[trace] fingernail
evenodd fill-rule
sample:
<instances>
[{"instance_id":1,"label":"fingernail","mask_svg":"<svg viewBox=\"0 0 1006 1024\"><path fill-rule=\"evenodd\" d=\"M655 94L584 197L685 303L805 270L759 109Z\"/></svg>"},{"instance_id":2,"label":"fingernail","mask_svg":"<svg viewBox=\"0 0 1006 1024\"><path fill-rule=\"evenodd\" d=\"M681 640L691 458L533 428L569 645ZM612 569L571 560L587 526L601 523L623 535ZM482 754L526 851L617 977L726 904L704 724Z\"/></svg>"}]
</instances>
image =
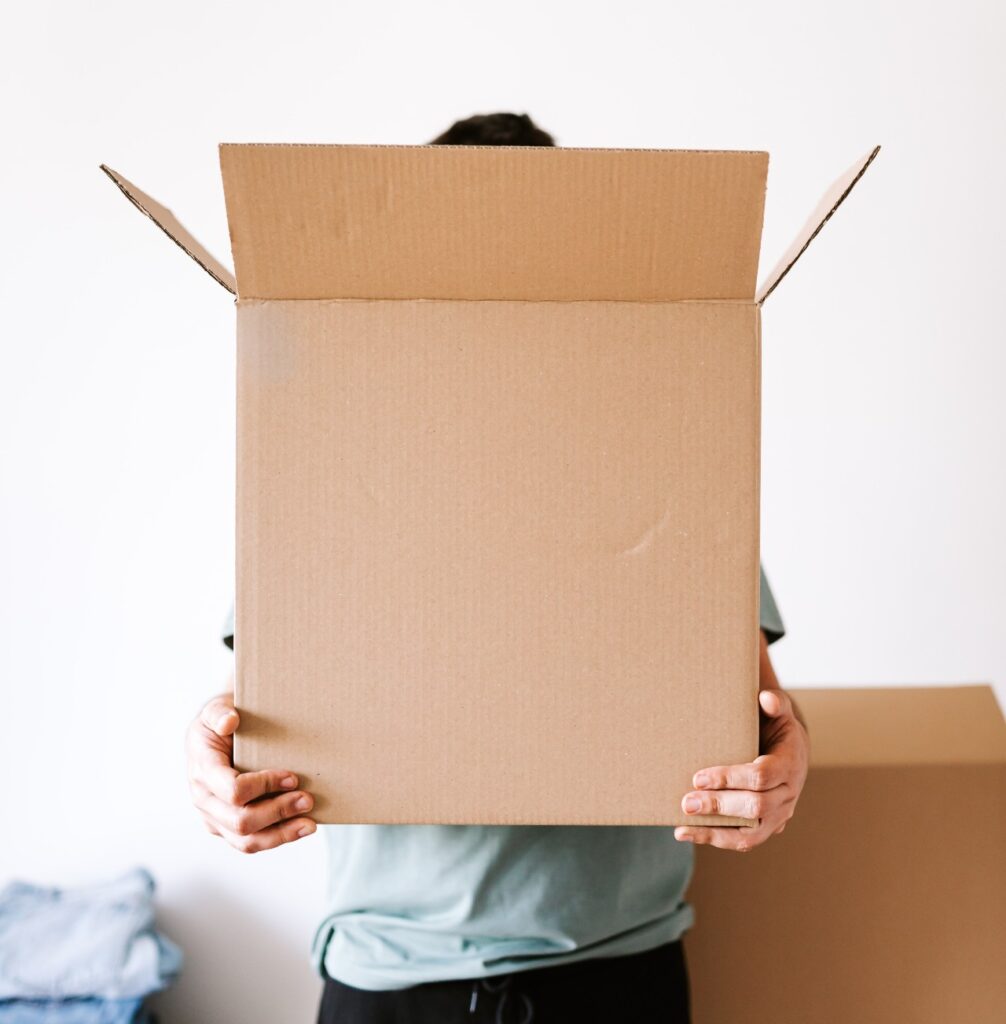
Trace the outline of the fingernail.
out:
<instances>
[{"instance_id":1,"label":"fingernail","mask_svg":"<svg viewBox=\"0 0 1006 1024\"><path fill-rule=\"evenodd\" d=\"M285 789L292 789L296 787L297 783L297 777L293 775L286 775L280 782L280 786Z\"/></svg>"},{"instance_id":2,"label":"fingernail","mask_svg":"<svg viewBox=\"0 0 1006 1024\"><path fill-rule=\"evenodd\" d=\"M305 825L297 832L298 837L302 838L310 835L314 832L316 827L313 822Z\"/></svg>"},{"instance_id":3,"label":"fingernail","mask_svg":"<svg viewBox=\"0 0 1006 1024\"><path fill-rule=\"evenodd\" d=\"M701 788L706 787L709 783L709 778L706 774L699 773L694 778L694 784L696 788Z\"/></svg>"},{"instance_id":4,"label":"fingernail","mask_svg":"<svg viewBox=\"0 0 1006 1024\"><path fill-rule=\"evenodd\" d=\"M692 834L685 832L676 832L675 836L679 841L688 842L692 842Z\"/></svg>"},{"instance_id":5,"label":"fingernail","mask_svg":"<svg viewBox=\"0 0 1006 1024\"><path fill-rule=\"evenodd\" d=\"M226 713L219 718L216 726L216 730L219 734L227 725L231 716L230 717L230 713Z\"/></svg>"},{"instance_id":6,"label":"fingernail","mask_svg":"<svg viewBox=\"0 0 1006 1024\"><path fill-rule=\"evenodd\" d=\"M687 813L695 813L699 811L701 807L701 803L698 797L690 796L684 800L684 808Z\"/></svg>"},{"instance_id":7,"label":"fingernail","mask_svg":"<svg viewBox=\"0 0 1006 1024\"><path fill-rule=\"evenodd\" d=\"M306 794L297 800L294 805L294 809L297 811L306 811L311 805L311 800Z\"/></svg>"}]
</instances>

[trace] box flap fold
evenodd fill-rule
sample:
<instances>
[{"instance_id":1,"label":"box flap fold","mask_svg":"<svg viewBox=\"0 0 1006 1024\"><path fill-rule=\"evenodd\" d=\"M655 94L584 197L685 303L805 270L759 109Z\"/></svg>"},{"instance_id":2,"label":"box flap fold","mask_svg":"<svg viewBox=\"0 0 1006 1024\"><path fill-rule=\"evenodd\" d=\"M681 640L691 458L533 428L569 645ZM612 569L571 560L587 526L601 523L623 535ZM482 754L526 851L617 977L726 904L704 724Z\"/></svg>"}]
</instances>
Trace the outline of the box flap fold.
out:
<instances>
[{"instance_id":1,"label":"box flap fold","mask_svg":"<svg viewBox=\"0 0 1006 1024\"><path fill-rule=\"evenodd\" d=\"M178 220L170 210L158 203L107 165L101 164L101 169L133 204L150 219L212 277L228 291L236 296L236 285L234 277Z\"/></svg>"},{"instance_id":2,"label":"box flap fold","mask_svg":"<svg viewBox=\"0 0 1006 1024\"><path fill-rule=\"evenodd\" d=\"M758 289L756 301L761 305L789 272L866 171L881 149L878 144L865 156L856 161L828 190L801 231Z\"/></svg>"}]
</instances>

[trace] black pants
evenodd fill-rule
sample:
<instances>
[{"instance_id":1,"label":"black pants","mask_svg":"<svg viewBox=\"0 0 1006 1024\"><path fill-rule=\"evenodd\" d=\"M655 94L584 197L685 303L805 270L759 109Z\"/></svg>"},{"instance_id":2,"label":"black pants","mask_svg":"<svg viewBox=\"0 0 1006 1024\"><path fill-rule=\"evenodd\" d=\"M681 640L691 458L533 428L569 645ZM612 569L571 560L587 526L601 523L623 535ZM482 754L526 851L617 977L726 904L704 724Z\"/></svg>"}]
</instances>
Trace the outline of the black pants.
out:
<instances>
[{"instance_id":1,"label":"black pants","mask_svg":"<svg viewBox=\"0 0 1006 1024\"><path fill-rule=\"evenodd\" d=\"M533 1024L690 1024L690 1000L687 969L681 940L643 953L626 956L591 959L564 965L534 969L482 979L427 983L395 991L364 991L327 978L316 1024Z\"/></svg>"}]
</instances>

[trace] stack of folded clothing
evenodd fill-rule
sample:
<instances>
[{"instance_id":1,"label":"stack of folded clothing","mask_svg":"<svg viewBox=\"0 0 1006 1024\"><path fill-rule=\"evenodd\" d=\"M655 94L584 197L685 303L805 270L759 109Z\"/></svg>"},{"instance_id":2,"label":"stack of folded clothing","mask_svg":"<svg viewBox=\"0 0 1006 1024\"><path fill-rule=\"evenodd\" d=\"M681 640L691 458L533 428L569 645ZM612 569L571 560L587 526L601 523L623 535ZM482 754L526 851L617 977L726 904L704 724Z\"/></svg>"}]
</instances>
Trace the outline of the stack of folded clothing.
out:
<instances>
[{"instance_id":1,"label":"stack of folded clothing","mask_svg":"<svg viewBox=\"0 0 1006 1024\"><path fill-rule=\"evenodd\" d=\"M143 1007L146 996L171 984L181 967L180 949L155 930L152 898L155 881L145 869L137 868L110 882L72 889L47 888L14 881L0 892L0 1024L150 1024L152 1019Z\"/></svg>"}]
</instances>

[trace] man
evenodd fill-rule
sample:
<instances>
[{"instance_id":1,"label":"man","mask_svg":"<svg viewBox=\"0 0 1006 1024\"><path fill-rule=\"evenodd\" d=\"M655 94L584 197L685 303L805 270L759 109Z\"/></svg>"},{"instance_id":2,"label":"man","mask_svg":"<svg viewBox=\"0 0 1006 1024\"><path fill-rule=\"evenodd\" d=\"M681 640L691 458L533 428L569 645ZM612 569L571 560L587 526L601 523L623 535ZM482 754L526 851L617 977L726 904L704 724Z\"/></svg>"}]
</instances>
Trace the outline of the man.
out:
<instances>
[{"instance_id":1,"label":"man","mask_svg":"<svg viewBox=\"0 0 1006 1024\"><path fill-rule=\"evenodd\" d=\"M330 862L327 907L313 942L312 959L326 981L317 1024L384 1024L495 1021L576 1022L689 1021L689 992L682 937L694 918L683 896L691 876L694 842L747 851L785 828L806 780L808 736L791 698L779 688L767 648L785 632L772 594L762 571L760 684L761 754L752 764L708 767L697 773L682 806L687 814L719 813L758 820L753 827L640 827L326 826ZM312 801L291 771L275 770L238 774L232 765L232 737L239 724L231 687L204 707L187 732L192 797L209 830L245 853L270 849L313 833ZM490 114L459 121L432 143L444 145L555 145L553 138L524 115ZM223 639L233 647L232 620Z\"/></svg>"}]
</instances>

